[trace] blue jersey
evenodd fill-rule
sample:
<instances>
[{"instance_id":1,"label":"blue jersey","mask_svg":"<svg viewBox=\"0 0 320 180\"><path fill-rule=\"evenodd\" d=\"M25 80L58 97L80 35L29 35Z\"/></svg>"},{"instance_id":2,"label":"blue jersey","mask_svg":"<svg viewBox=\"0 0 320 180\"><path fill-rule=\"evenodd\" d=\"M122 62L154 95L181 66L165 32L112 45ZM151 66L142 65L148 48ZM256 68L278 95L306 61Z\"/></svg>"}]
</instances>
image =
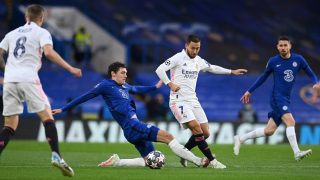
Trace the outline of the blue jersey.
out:
<instances>
[{"instance_id":1,"label":"blue jersey","mask_svg":"<svg viewBox=\"0 0 320 180\"><path fill-rule=\"evenodd\" d=\"M157 89L156 86L132 86L128 84L121 85L117 84L114 80L106 79L101 82L88 92L76 98L61 109L65 111L77 105L87 101L97 96L101 95L105 101L113 117L119 124L123 130L127 126L133 115L136 115L136 107L134 101L130 96L129 93L145 93Z\"/></svg>"},{"instance_id":2,"label":"blue jersey","mask_svg":"<svg viewBox=\"0 0 320 180\"><path fill-rule=\"evenodd\" d=\"M312 80L315 85L318 81L317 77L310 67L306 61L302 56L298 54L292 53L290 59L284 59L279 55L270 58L268 62L265 70L261 76L257 80L249 89L248 91L251 93L262 84L263 84L268 77L272 72L273 76L274 82L272 93L271 91L271 101L273 101L272 99L277 99L285 101L290 103L290 99L292 90L294 84L299 71L303 69L306 73Z\"/></svg>"}]
</instances>

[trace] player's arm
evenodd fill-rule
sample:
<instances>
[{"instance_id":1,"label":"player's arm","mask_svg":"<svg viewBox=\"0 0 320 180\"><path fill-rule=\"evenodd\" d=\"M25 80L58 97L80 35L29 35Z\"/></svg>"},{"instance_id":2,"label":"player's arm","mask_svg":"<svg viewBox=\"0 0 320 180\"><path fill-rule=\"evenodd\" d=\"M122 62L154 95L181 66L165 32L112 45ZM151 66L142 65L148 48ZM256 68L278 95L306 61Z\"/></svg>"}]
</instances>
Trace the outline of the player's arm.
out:
<instances>
[{"instance_id":1,"label":"player's arm","mask_svg":"<svg viewBox=\"0 0 320 180\"><path fill-rule=\"evenodd\" d=\"M212 73L217 74L227 74L238 75L242 75L246 73L248 71L245 69L235 69L235 70L223 68L223 67L215 65L213 65L207 62L206 60L202 59L199 61L201 62L201 66L203 71Z\"/></svg>"},{"instance_id":2,"label":"player's arm","mask_svg":"<svg viewBox=\"0 0 320 180\"><path fill-rule=\"evenodd\" d=\"M166 73L166 71L170 70L171 69L176 66L176 64L178 60L176 58L175 60L175 56L167 60L158 67L155 71L160 80L172 90L170 91L176 92L180 90L180 86L171 82L171 81L168 77Z\"/></svg>"},{"instance_id":3,"label":"player's arm","mask_svg":"<svg viewBox=\"0 0 320 180\"><path fill-rule=\"evenodd\" d=\"M245 92L243 96L240 99L240 101L245 104L249 103L250 101L250 99L252 92L263 84L271 73L272 71L272 67L269 62L267 65L267 67L263 73L255 82L249 89L249 90Z\"/></svg>"},{"instance_id":4,"label":"player's arm","mask_svg":"<svg viewBox=\"0 0 320 180\"><path fill-rule=\"evenodd\" d=\"M50 60L55 63L62 67L77 77L81 77L82 75L81 69L80 69L73 67L65 61L64 60L53 48L54 47L50 44L47 44L43 46L45 56Z\"/></svg>"},{"instance_id":5,"label":"player's arm","mask_svg":"<svg viewBox=\"0 0 320 180\"><path fill-rule=\"evenodd\" d=\"M84 94L83 94L76 98L71 101L61 108L57 109L53 109L52 111L53 115L56 114L67 111L68 110L72 108L89 100L96 97L101 94L101 84L98 84L97 86L92 89L88 92Z\"/></svg>"},{"instance_id":6,"label":"player's arm","mask_svg":"<svg viewBox=\"0 0 320 180\"><path fill-rule=\"evenodd\" d=\"M303 68L306 73L312 80L315 85L318 83L318 79L316 75L306 61L302 56L303 64Z\"/></svg>"},{"instance_id":7,"label":"player's arm","mask_svg":"<svg viewBox=\"0 0 320 180\"><path fill-rule=\"evenodd\" d=\"M1 47L0 49L0 70L4 70L5 66L4 54L7 52L3 49Z\"/></svg>"},{"instance_id":8,"label":"player's arm","mask_svg":"<svg viewBox=\"0 0 320 180\"><path fill-rule=\"evenodd\" d=\"M157 82L158 83L153 86L131 86L127 84L129 88L129 92L135 94L135 93L139 93L143 94L148 92L153 91L160 88L162 86L163 82L161 80Z\"/></svg>"}]
</instances>

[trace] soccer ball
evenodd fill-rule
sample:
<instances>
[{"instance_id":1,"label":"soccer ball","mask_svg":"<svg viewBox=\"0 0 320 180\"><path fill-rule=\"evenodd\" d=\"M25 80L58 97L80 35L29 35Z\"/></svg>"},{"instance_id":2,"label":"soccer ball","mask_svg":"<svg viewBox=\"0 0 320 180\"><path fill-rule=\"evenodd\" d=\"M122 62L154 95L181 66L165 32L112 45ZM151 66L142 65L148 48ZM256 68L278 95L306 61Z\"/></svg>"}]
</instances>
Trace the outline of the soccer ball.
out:
<instances>
[{"instance_id":1,"label":"soccer ball","mask_svg":"<svg viewBox=\"0 0 320 180\"><path fill-rule=\"evenodd\" d=\"M165 162L165 158L164 154L159 151L154 151L150 152L147 156L146 160L146 164L149 168L154 169L159 169L164 166Z\"/></svg>"}]
</instances>

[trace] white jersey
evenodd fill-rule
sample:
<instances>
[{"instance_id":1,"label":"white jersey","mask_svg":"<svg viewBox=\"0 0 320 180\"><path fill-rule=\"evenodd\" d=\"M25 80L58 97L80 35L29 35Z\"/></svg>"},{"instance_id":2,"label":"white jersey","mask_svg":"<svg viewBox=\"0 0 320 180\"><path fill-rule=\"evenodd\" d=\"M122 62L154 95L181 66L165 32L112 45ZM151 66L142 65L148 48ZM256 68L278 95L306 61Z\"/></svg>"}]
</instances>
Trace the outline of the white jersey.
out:
<instances>
[{"instance_id":1,"label":"white jersey","mask_svg":"<svg viewBox=\"0 0 320 180\"><path fill-rule=\"evenodd\" d=\"M177 92L170 91L170 101L191 101L198 100L197 96L195 91L198 77L200 71L207 71L212 73L221 74L230 74L232 70L227 69L217 66L209 64L207 61L198 56L192 59L188 56L185 50L183 50L176 54L167 60L157 68L156 72L160 79L166 84L171 82L180 86L182 88ZM166 73L170 68L170 80L167 76Z\"/></svg>"},{"instance_id":2,"label":"white jersey","mask_svg":"<svg viewBox=\"0 0 320 180\"><path fill-rule=\"evenodd\" d=\"M36 24L32 22L28 22L28 23L8 33L5 37L0 44L0 48L4 49L8 53L8 57L5 68L4 82L25 82L40 83L38 72L42 64L41 59L43 51L42 47L48 44L52 45L52 39L50 34L47 30L42 28Z\"/></svg>"}]
</instances>

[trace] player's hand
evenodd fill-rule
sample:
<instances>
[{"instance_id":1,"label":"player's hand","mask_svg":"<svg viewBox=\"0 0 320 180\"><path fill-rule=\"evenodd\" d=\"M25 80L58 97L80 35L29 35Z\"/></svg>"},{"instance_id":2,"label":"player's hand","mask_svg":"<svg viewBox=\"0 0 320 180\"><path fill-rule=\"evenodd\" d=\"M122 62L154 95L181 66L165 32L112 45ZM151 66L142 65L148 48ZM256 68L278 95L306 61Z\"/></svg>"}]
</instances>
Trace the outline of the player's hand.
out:
<instances>
[{"instance_id":1,"label":"player's hand","mask_svg":"<svg viewBox=\"0 0 320 180\"><path fill-rule=\"evenodd\" d=\"M319 91L320 89L320 83L316 83L318 84L314 84L313 87L314 90Z\"/></svg>"},{"instance_id":2,"label":"player's hand","mask_svg":"<svg viewBox=\"0 0 320 180\"><path fill-rule=\"evenodd\" d=\"M163 84L162 80L159 80L156 85L155 85L157 89L161 88Z\"/></svg>"},{"instance_id":3,"label":"player's hand","mask_svg":"<svg viewBox=\"0 0 320 180\"><path fill-rule=\"evenodd\" d=\"M58 114L62 112L62 109L53 109L52 112L53 115Z\"/></svg>"},{"instance_id":4,"label":"player's hand","mask_svg":"<svg viewBox=\"0 0 320 180\"><path fill-rule=\"evenodd\" d=\"M82 72L81 69L72 67L70 71L70 73L74 75L76 77L81 77L82 76Z\"/></svg>"},{"instance_id":5,"label":"player's hand","mask_svg":"<svg viewBox=\"0 0 320 180\"><path fill-rule=\"evenodd\" d=\"M180 86L175 84L171 82L169 83L168 84L168 85L171 90L171 91L176 92L177 92L182 88Z\"/></svg>"},{"instance_id":6,"label":"player's hand","mask_svg":"<svg viewBox=\"0 0 320 180\"><path fill-rule=\"evenodd\" d=\"M241 97L240 101L244 104L246 104L250 102L250 98L251 94L250 92L246 91L244 95Z\"/></svg>"},{"instance_id":7,"label":"player's hand","mask_svg":"<svg viewBox=\"0 0 320 180\"><path fill-rule=\"evenodd\" d=\"M231 74L236 75L242 75L248 72L248 70L246 69L238 69L234 70L231 70Z\"/></svg>"},{"instance_id":8,"label":"player's hand","mask_svg":"<svg viewBox=\"0 0 320 180\"><path fill-rule=\"evenodd\" d=\"M318 84L313 85L313 94L311 98L311 102L316 103L318 100L319 95L320 97L320 83L316 83Z\"/></svg>"}]
</instances>

